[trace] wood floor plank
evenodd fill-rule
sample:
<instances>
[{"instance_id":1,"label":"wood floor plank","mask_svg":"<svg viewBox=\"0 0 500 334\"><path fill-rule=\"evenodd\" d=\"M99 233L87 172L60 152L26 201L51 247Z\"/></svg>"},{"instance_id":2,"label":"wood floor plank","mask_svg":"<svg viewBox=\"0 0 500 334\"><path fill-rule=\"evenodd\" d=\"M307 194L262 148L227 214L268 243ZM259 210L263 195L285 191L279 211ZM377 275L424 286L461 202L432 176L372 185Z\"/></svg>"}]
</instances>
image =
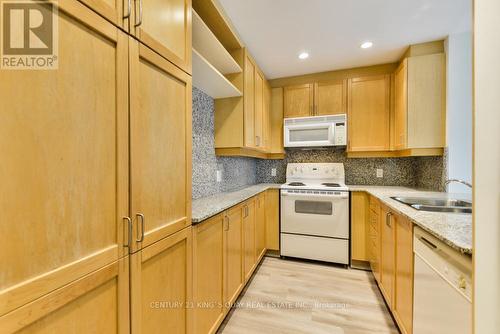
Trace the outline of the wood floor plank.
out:
<instances>
[{"instance_id":1,"label":"wood floor plank","mask_svg":"<svg viewBox=\"0 0 500 334\"><path fill-rule=\"evenodd\" d=\"M305 333L354 334L399 333L370 272L308 262L285 260L277 258L265 257L252 280L237 302L234 308L224 321L218 333L226 334Z\"/></svg>"}]
</instances>

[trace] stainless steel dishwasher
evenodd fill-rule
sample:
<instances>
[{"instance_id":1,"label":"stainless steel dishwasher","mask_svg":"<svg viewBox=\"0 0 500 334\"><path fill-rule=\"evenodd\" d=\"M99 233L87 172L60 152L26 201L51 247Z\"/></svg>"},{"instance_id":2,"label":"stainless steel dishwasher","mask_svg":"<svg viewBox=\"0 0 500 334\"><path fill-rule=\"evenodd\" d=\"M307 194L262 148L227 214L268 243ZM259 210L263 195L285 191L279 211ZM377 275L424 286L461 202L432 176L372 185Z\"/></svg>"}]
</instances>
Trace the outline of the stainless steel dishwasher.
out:
<instances>
[{"instance_id":1,"label":"stainless steel dishwasher","mask_svg":"<svg viewBox=\"0 0 500 334\"><path fill-rule=\"evenodd\" d=\"M418 227L414 229L414 304L413 334L472 334L472 305L471 301L472 289L472 260L470 256L462 254Z\"/></svg>"}]
</instances>

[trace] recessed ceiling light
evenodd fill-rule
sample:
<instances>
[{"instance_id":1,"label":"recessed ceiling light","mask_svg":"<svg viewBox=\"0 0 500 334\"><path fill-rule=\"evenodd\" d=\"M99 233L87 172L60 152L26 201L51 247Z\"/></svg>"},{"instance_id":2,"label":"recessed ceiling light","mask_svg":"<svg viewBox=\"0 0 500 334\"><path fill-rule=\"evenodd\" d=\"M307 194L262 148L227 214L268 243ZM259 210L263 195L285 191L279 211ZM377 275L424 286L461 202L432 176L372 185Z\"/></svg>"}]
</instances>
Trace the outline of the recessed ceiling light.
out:
<instances>
[{"instance_id":1,"label":"recessed ceiling light","mask_svg":"<svg viewBox=\"0 0 500 334\"><path fill-rule=\"evenodd\" d=\"M305 52L301 52L303 53L300 53L298 57L303 60L303 59L307 59L309 57L309 53Z\"/></svg>"},{"instance_id":2,"label":"recessed ceiling light","mask_svg":"<svg viewBox=\"0 0 500 334\"><path fill-rule=\"evenodd\" d=\"M373 45L373 43L369 41L365 41L367 42L362 43L360 47L363 49L371 48Z\"/></svg>"}]
</instances>

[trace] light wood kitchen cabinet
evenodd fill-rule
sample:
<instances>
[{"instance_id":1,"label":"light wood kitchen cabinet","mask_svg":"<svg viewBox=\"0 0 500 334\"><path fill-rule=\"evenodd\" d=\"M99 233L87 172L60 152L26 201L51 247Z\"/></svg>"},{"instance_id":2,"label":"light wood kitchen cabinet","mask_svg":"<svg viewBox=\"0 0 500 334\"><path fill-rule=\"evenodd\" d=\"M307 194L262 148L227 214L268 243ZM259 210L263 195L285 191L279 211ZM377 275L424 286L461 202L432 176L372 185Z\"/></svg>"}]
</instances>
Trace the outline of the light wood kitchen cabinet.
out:
<instances>
[{"instance_id":1,"label":"light wood kitchen cabinet","mask_svg":"<svg viewBox=\"0 0 500 334\"><path fill-rule=\"evenodd\" d=\"M446 90L445 86L446 74L445 55L441 53L408 57L402 61L395 73L395 101L394 124L394 149L443 148L445 143L445 128Z\"/></svg>"},{"instance_id":2,"label":"light wood kitchen cabinet","mask_svg":"<svg viewBox=\"0 0 500 334\"><path fill-rule=\"evenodd\" d=\"M254 64L247 54L245 54L244 65L244 93L243 97L244 103L244 141L245 147L255 147L255 79L255 66Z\"/></svg>"},{"instance_id":3,"label":"light wood kitchen cabinet","mask_svg":"<svg viewBox=\"0 0 500 334\"><path fill-rule=\"evenodd\" d=\"M380 211L381 227L381 277L379 286L386 301L390 308L393 309L394 303L395 268L395 227L396 223L395 215L386 206L382 206Z\"/></svg>"},{"instance_id":4,"label":"light wood kitchen cabinet","mask_svg":"<svg viewBox=\"0 0 500 334\"><path fill-rule=\"evenodd\" d=\"M315 84L315 110L314 115L319 116L329 115L344 114L347 112L347 84L346 80L335 80L337 81L325 82L320 82Z\"/></svg>"},{"instance_id":5,"label":"light wood kitchen cabinet","mask_svg":"<svg viewBox=\"0 0 500 334\"><path fill-rule=\"evenodd\" d=\"M137 0L133 2L133 12L131 16L130 29L133 34L143 43L155 51L186 72L190 74L192 65L191 52L192 43L191 28L191 0L154 0L150 1L146 0Z\"/></svg>"},{"instance_id":6,"label":"light wood kitchen cabinet","mask_svg":"<svg viewBox=\"0 0 500 334\"><path fill-rule=\"evenodd\" d=\"M254 128L255 136L254 141L255 147L260 148L264 148L265 119L264 112L264 88L265 88L263 75L259 71L255 70L254 77L255 81L254 92L255 93L254 100L254 113L255 117L254 122Z\"/></svg>"},{"instance_id":7,"label":"light wood kitchen cabinet","mask_svg":"<svg viewBox=\"0 0 500 334\"><path fill-rule=\"evenodd\" d=\"M255 241L256 232L255 229L255 218L256 212L255 199L253 198L246 202L243 209L243 232L244 254L244 274L245 282L247 282L251 276L255 267L256 262Z\"/></svg>"},{"instance_id":8,"label":"light wood kitchen cabinet","mask_svg":"<svg viewBox=\"0 0 500 334\"><path fill-rule=\"evenodd\" d=\"M396 255L395 266L396 270L395 275L395 295L393 309L394 315L403 334L412 334L413 314L413 281L414 277L413 272L413 225L411 221L403 217L398 215L396 219L395 230L396 239L395 248L395 257Z\"/></svg>"},{"instance_id":9,"label":"light wood kitchen cabinet","mask_svg":"<svg viewBox=\"0 0 500 334\"><path fill-rule=\"evenodd\" d=\"M272 117L271 99L271 89L261 70L245 48L233 53L236 60L243 69L242 73L228 75L232 83L243 91L243 97L224 98L215 100L215 153L219 156L241 156L254 157L263 159L282 158L284 153L282 142L273 141L275 137L282 136L282 128L275 125L275 121ZM277 150L276 145L281 145Z\"/></svg>"},{"instance_id":10,"label":"light wood kitchen cabinet","mask_svg":"<svg viewBox=\"0 0 500 334\"><path fill-rule=\"evenodd\" d=\"M33 71L0 71L0 107L2 114L0 125L0 147L3 158L0 179L3 195L0 199L3 222L0 226L0 241L3 250L0 254L1 271L0 288L0 315L6 314L61 287L122 258L128 254L126 246L128 235L124 217L128 216L128 102L127 37L122 31L77 1L68 0L58 4L59 36L59 68L55 70ZM112 289L109 284L100 291ZM77 302L69 307L74 311ZM67 293L69 299L73 293Z\"/></svg>"},{"instance_id":11,"label":"light wood kitchen cabinet","mask_svg":"<svg viewBox=\"0 0 500 334\"><path fill-rule=\"evenodd\" d=\"M245 278L243 272L243 258L244 254L243 243L243 205L239 205L227 211L225 216L226 224L224 234L224 264L225 278L226 276L224 287L224 299L226 306L228 306L235 302L245 283Z\"/></svg>"},{"instance_id":12,"label":"light wood kitchen cabinet","mask_svg":"<svg viewBox=\"0 0 500 334\"><path fill-rule=\"evenodd\" d=\"M133 234L133 252L143 248L191 224L191 77L147 47L130 38L130 153L131 211L134 229Z\"/></svg>"},{"instance_id":13,"label":"light wood kitchen cabinet","mask_svg":"<svg viewBox=\"0 0 500 334\"><path fill-rule=\"evenodd\" d=\"M284 87L284 118L305 117L312 116L314 112L314 84L303 84L301 85L297 85Z\"/></svg>"},{"instance_id":14,"label":"light wood kitchen cabinet","mask_svg":"<svg viewBox=\"0 0 500 334\"><path fill-rule=\"evenodd\" d=\"M365 192L357 192L351 192L351 259L357 261L369 261L369 256L370 252L369 247L370 243L369 234L369 195Z\"/></svg>"},{"instance_id":15,"label":"light wood kitchen cabinet","mask_svg":"<svg viewBox=\"0 0 500 334\"><path fill-rule=\"evenodd\" d=\"M155 243L150 245L131 255L131 319L132 333L188 333L192 331L192 288L193 284L192 277L192 231L190 226L180 231Z\"/></svg>"},{"instance_id":16,"label":"light wood kitchen cabinet","mask_svg":"<svg viewBox=\"0 0 500 334\"><path fill-rule=\"evenodd\" d=\"M265 214L266 236L266 240L265 249L272 250L279 251L279 189L268 189L266 192Z\"/></svg>"},{"instance_id":17,"label":"light wood kitchen cabinet","mask_svg":"<svg viewBox=\"0 0 500 334\"><path fill-rule=\"evenodd\" d=\"M78 334L91 333L108 333L125 334L130 333L129 318L129 260L127 256L118 260L53 291L25 305L18 308L4 316L0 317L0 326L2 333L74 333Z\"/></svg>"},{"instance_id":18,"label":"light wood kitchen cabinet","mask_svg":"<svg viewBox=\"0 0 500 334\"><path fill-rule=\"evenodd\" d=\"M204 222L193 227L193 279L194 325L194 333L214 333L222 321L225 313L224 302L224 292L225 272L223 260L224 256L225 221L225 217L223 213L211 218Z\"/></svg>"},{"instance_id":19,"label":"light wood kitchen cabinet","mask_svg":"<svg viewBox=\"0 0 500 334\"><path fill-rule=\"evenodd\" d=\"M348 79L348 106L347 110L348 126L348 145L347 149L349 152L364 151L385 151L390 149L390 75L382 75L378 76L373 76Z\"/></svg>"},{"instance_id":20,"label":"light wood kitchen cabinet","mask_svg":"<svg viewBox=\"0 0 500 334\"><path fill-rule=\"evenodd\" d=\"M312 84L304 84L284 87L284 117L286 118L330 115L341 114L345 114L347 107L346 100L347 88L347 84L346 80L332 80L334 81L319 82Z\"/></svg>"},{"instance_id":21,"label":"light wood kitchen cabinet","mask_svg":"<svg viewBox=\"0 0 500 334\"><path fill-rule=\"evenodd\" d=\"M381 238L380 215L380 208L378 200L371 195L369 201L370 202L369 223L370 257L369 255L370 267L376 280L380 283L381 273L380 267L381 255Z\"/></svg>"},{"instance_id":22,"label":"light wood kitchen cabinet","mask_svg":"<svg viewBox=\"0 0 500 334\"><path fill-rule=\"evenodd\" d=\"M256 205L255 228L255 246L256 262L259 262L264 255L266 251L266 194L267 193L263 192L256 196Z\"/></svg>"}]
</instances>

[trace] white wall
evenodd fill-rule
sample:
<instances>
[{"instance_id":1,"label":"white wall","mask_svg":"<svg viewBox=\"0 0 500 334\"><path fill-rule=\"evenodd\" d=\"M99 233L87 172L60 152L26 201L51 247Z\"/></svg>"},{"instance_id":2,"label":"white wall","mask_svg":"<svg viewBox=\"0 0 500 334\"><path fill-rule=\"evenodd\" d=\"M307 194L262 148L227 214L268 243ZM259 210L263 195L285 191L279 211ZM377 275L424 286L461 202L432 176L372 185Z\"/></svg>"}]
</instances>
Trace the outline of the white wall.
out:
<instances>
[{"instance_id":1,"label":"white wall","mask_svg":"<svg viewBox=\"0 0 500 334\"><path fill-rule=\"evenodd\" d=\"M447 124L448 168L448 178L462 179L470 183L472 179L472 131L473 127L472 120L472 32L464 32L462 33L450 35L446 41L445 45L447 52ZM471 193L471 189L461 184L453 183L449 185L449 192L460 193Z\"/></svg>"},{"instance_id":2,"label":"white wall","mask_svg":"<svg viewBox=\"0 0 500 334\"><path fill-rule=\"evenodd\" d=\"M500 50L500 0L474 0L474 8L474 82L474 122L474 203L473 216L474 238L474 321L476 334L498 334L500 330L500 178L500 66L499 58Z\"/></svg>"}]
</instances>

